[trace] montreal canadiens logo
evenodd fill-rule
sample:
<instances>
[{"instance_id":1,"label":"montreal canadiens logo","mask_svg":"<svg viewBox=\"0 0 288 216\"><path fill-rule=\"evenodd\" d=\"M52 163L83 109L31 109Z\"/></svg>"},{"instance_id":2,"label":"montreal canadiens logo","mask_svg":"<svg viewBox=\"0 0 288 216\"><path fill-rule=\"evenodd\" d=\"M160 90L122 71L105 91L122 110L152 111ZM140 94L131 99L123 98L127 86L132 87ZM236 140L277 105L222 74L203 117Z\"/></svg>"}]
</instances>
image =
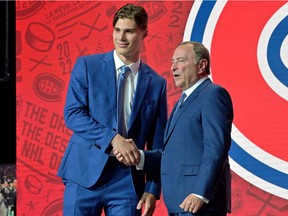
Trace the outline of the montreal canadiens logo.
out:
<instances>
[{"instance_id":1,"label":"montreal canadiens logo","mask_svg":"<svg viewBox=\"0 0 288 216\"><path fill-rule=\"evenodd\" d=\"M203 42L210 51L211 55L211 80L223 86L230 92L233 102L235 116L232 131L232 143L229 155L232 170L247 181L263 190L288 200L288 78L288 3L281 1L221 1L196 1L193 5L188 18L184 34L184 40ZM255 15L255 8L262 13Z\"/></svg>"}]
</instances>

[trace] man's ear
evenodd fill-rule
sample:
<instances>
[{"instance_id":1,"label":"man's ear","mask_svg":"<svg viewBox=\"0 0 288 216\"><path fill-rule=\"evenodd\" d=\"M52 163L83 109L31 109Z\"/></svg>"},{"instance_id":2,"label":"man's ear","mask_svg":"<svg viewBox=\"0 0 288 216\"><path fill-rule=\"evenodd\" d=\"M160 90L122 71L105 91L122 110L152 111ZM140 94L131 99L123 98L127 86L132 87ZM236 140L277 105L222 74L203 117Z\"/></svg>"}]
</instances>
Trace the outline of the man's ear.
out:
<instances>
[{"instance_id":1,"label":"man's ear","mask_svg":"<svg viewBox=\"0 0 288 216\"><path fill-rule=\"evenodd\" d=\"M205 72L206 70L207 64L208 66L208 61L205 59L201 59L199 63L198 64L198 68L199 74L201 74Z\"/></svg>"}]
</instances>

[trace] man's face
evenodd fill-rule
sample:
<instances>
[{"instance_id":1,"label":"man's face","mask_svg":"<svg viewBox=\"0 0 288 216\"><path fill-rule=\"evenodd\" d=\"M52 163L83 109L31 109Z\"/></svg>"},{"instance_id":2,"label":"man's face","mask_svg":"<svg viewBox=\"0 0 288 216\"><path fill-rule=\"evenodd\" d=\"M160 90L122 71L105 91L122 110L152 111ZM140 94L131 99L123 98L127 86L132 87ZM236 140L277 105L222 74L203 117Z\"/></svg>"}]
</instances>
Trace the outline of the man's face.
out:
<instances>
[{"instance_id":1,"label":"man's face","mask_svg":"<svg viewBox=\"0 0 288 216\"><path fill-rule=\"evenodd\" d=\"M198 71L198 65L196 64L195 55L192 48L190 44L185 44L187 45L181 45L175 49L172 59L172 64L171 68L175 84L175 86L180 87L184 90L185 90L190 87L194 84L199 80Z\"/></svg>"},{"instance_id":2,"label":"man's face","mask_svg":"<svg viewBox=\"0 0 288 216\"><path fill-rule=\"evenodd\" d=\"M134 21L130 19L125 18L123 19L119 19L114 27L113 36L113 40L116 51L116 52L121 59L125 64L129 64L138 60L143 40L147 34L147 30L142 30L138 27Z\"/></svg>"}]
</instances>

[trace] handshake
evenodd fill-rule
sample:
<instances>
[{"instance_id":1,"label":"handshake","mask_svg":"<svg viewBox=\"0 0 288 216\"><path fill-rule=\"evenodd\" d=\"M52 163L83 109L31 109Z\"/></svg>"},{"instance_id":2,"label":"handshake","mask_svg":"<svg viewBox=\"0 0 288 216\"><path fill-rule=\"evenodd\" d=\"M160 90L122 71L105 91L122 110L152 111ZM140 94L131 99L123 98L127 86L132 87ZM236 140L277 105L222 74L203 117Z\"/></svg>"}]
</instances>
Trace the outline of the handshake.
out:
<instances>
[{"instance_id":1,"label":"handshake","mask_svg":"<svg viewBox=\"0 0 288 216\"><path fill-rule=\"evenodd\" d=\"M114 137L114 138L111 143L113 148L112 152L119 162L121 162L128 166L136 165L137 166L139 164L141 156L140 152L135 143L133 140L134 139L127 139L118 134Z\"/></svg>"}]
</instances>

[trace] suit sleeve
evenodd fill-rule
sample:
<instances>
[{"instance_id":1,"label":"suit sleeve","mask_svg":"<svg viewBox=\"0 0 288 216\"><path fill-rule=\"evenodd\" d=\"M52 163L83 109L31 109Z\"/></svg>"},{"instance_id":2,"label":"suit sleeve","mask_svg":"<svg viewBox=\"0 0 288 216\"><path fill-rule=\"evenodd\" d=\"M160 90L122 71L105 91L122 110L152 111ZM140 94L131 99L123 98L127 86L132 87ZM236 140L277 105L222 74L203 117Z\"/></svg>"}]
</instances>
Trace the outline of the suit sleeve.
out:
<instances>
[{"instance_id":1,"label":"suit sleeve","mask_svg":"<svg viewBox=\"0 0 288 216\"><path fill-rule=\"evenodd\" d=\"M68 88L66 102L64 109L64 117L67 127L73 131L77 136L82 138L88 144L96 144L100 146L105 151L109 145L111 141L117 132L108 127L99 123L99 122L90 115L89 108L89 92L89 88L91 88L91 84L89 87L88 70L87 63L83 57L80 57L76 62L73 69L71 76L70 81Z\"/></svg>"}]
</instances>

